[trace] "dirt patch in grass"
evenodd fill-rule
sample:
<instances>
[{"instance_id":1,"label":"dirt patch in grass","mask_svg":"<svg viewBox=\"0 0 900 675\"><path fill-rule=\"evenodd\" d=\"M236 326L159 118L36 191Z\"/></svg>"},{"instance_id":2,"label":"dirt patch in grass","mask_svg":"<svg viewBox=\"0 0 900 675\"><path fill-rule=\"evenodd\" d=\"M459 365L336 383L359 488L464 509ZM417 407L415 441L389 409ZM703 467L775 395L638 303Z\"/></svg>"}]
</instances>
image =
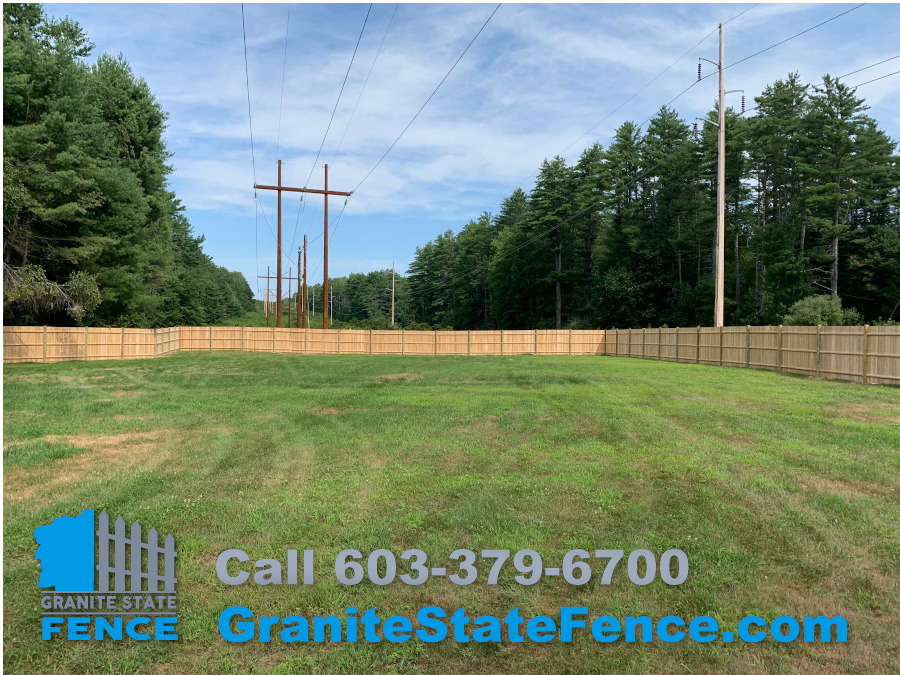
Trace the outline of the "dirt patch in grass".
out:
<instances>
[{"instance_id":1,"label":"dirt patch in grass","mask_svg":"<svg viewBox=\"0 0 900 675\"><path fill-rule=\"evenodd\" d=\"M857 498L863 498L876 496L892 498L900 497L899 486L868 483L864 483L857 481L839 481L820 476L804 475L792 476L798 486L804 490L837 495L842 497Z\"/></svg>"},{"instance_id":2,"label":"dirt patch in grass","mask_svg":"<svg viewBox=\"0 0 900 675\"><path fill-rule=\"evenodd\" d=\"M118 390L110 392L109 396L105 398L97 399L98 402L111 402L125 398L139 396L143 393L139 390Z\"/></svg>"},{"instance_id":3,"label":"dirt patch in grass","mask_svg":"<svg viewBox=\"0 0 900 675\"><path fill-rule=\"evenodd\" d=\"M6 471L4 477L5 497L12 502L30 499L39 494L72 484L110 468L120 469L138 466L150 467L158 465L169 457L169 452L161 451L160 445L164 436L173 431L160 429L146 432L127 432L122 434L97 436L84 434L70 435L49 435L40 439L52 443L69 443L78 447L87 448L88 452L54 462L52 466L37 471L24 469Z\"/></svg>"},{"instance_id":4,"label":"dirt patch in grass","mask_svg":"<svg viewBox=\"0 0 900 675\"><path fill-rule=\"evenodd\" d=\"M900 424L900 406L895 406L872 404L845 404L838 406L830 406L827 410L835 415L857 421L869 423L894 424Z\"/></svg>"},{"instance_id":5,"label":"dirt patch in grass","mask_svg":"<svg viewBox=\"0 0 900 675\"><path fill-rule=\"evenodd\" d=\"M320 415L338 415L356 412L356 410L351 408L341 408L321 406L317 406L308 410L308 413Z\"/></svg>"},{"instance_id":6,"label":"dirt patch in grass","mask_svg":"<svg viewBox=\"0 0 900 675\"><path fill-rule=\"evenodd\" d=\"M376 376L375 380L379 382L397 381L408 382L414 381L422 378L422 374L410 373L398 373L396 374L384 374Z\"/></svg>"}]
</instances>

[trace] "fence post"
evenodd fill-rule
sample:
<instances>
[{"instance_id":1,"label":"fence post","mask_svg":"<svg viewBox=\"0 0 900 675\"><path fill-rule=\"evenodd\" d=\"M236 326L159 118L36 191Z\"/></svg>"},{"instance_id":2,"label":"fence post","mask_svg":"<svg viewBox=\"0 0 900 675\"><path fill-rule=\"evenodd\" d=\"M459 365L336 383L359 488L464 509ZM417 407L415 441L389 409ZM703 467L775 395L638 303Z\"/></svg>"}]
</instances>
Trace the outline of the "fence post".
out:
<instances>
[{"instance_id":1,"label":"fence post","mask_svg":"<svg viewBox=\"0 0 900 675\"><path fill-rule=\"evenodd\" d=\"M500 345L501 349L500 352L502 356L504 353L504 332L502 329L500 332Z\"/></svg>"},{"instance_id":2,"label":"fence post","mask_svg":"<svg viewBox=\"0 0 900 675\"><path fill-rule=\"evenodd\" d=\"M338 356L340 354L341 338L341 332L338 328L337 333L337 352Z\"/></svg>"},{"instance_id":3,"label":"fence post","mask_svg":"<svg viewBox=\"0 0 900 675\"><path fill-rule=\"evenodd\" d=\"M373 329L369 329L369 354L371 355L373 352Z\"/></svg>"},{"instance_id":4,"label":"fence post","mask_svg":"<svg viewBox=\"0 0 900 675\"><path fill-rule=\"evenodd\" d=\"M152 329L153 333L153 342L154 350L153 357L157 359L159 350L158 343L158 338L157 329Z\"/></svg>"},{"instance_id":5,"label":"fence post","mask_svg":"<svg viewBox=\"0 0 900 675\"><path fill-rule=\"evenodd\" d=\"M124 360L124 348L125 340L124 342L125 331L124 327L121 328L120 345L120 360ZM45 350L46 348L46 327L45 329Z\"/></svg>"},{"instance_id":6,"label":"fence post","mask_svg":"<svg viewBox=\"0 0 900 675\"><path fill-rule=\"evenodd\" d=\"M778 330L778 348L777 369L780 374L783 370L783 356L782 352L783 346L783 325L779 325Z\"/></svg>"},{"instance_id":7,"label":"fence post","mask_svg":"<svg viewBox=\"0 0 900 675\"><path fill-rule=\"evenodd\" d=\"M572 330L570 327L568 337L568 355L570 355L571 357L572 351ZM604 344L606 344L606 340L604 339ZM605 337L605 331L604 333L604 337Z\"/></svg>"},{"instance_id":8,"label":"fence post","mask_svg":"<svg viewBox=\"0 0 900 675\"><path fill-rule=\"evenodd\" d=\"M676 326L675 343L675 361L678 362L679 358L679 334L680 328Z\"/></svg>"},{"instance_id":9,"label":"fence post","mask_svg":"<svg viewBox=\"0 0 900 675\"><path fill-rule=\"evenodd\" d=\"M437 349L437 331L433 331L433 354L436 356L438 352Z\"/></svg>"},{"instance_id":10,"label":"fence post","mask_svg":"<svg viewBox=\"0 0 900 675\"><path fill-rule=\"evenodd\" d=\"M467 355L471 355L471 330L467 330Z\"/></svg>"},{"instance_id":11,"label":"fence post","mask_svg":"<svg viewBox=\"0 0 900 675\"><path fill-rule=\"evenodd\" d=\"M662 340L662 329L661 326L658 330L658 334L657 355L657 360L662 360L661 354Z\"/></svg>"},{"instance_id":12,"label":"fence post","mask_svg":"<svg viewBox=\"0 0 900 675\"><path fill-rule=\"evenodd\" d=\"M618 329L613 329L615 332L615 342L614 347L615 347L614 351L614 355L618 357Z\"/></svg>"},{"instance_id":13,"label":"fence post","mask_svg":"<svg viewBox=\"0 0 900 675\"><path fill-rule=\"evenodd\" d=\"M719 349L719 366L721 367L723 364L723 357L724 347L723 343L724 331L724 327L720 325L720 329L719 336L720 334Z\"/></svg>"},{"instance_id":14,"label":"fence post","mask_svg":"<svg viewBox=\"0 0 900 675\"><path fill-rule=\"evenodd\" d=\"M46 324L43 328L43 338L42 361L46 363L47 357L47 328Z\"/></svg>"},{"instance_id":15,"label":"fence post","mask_svg":"<svg viewBox=\"0 0 900 675\"><path fill-rule=\"evenodd\" d=\"M628 331L628 336L627 357L631 357L632 334L633 330L631 329L627 329Z\"/></svg>"},{"instance_id":16,"label":"fence post","mask_svg":"<svg viewBox=\"0 0 900 675\"><path fill-rule=\"evenodd\" d=\"M696 363L699 364L700 356L700 340L701 328L698 326L696 330L697 337L696 340Z\"/></svg>"},{"instance_id":17,"label":"fence post","mask_svg":"<svg viewBox=\"0 0 900 675\"><path fill-rule=\"evenodd\" d=\"M751 329L750 325L747 325L746 338L746 366L749 370L750 366L750 356L751 334Z\"/></svg>"},{"instance_id":18,"label":"fence post","mask_svg":"<svg viewBox=\"0 0 900 675\"><path fill-rule=\"evenodd\" d=\"M308 327L304 329L304 354L308 354L308 339L309 329Z\"/></svg>"},{"instance_id":19,"label":"fence post","mask_svg":"<svg viewBox=\"0 0 900 675\"><path fill-rule=\"evenodd\" d=\"M401 354L405 354L405 330L401 328Z\"/></svg>"},{"instance_id":20,"label":"fence post","mask_svg":"<svg viewBox=\"0 0 900 675\"><path fill-rule=\"evenodd\" d=\"M646 338L646 328L642 328L642 349L641 358L645 358Z\"/></svg>"},{"instance_id":21,"label":"fence post","mask_svg":"<svg viewBox=\"0 0 900 675\"><path fill-rule=\"evenodd\" d=\"M820 377L821 353L821 325L817 325L816 342L816 378Z\"/></svg>"},{"instance_id":22,"label":"fence post","mask_svg":"<svg viewBox=\"0 0 900 675\"><path fill-rule=\"evenodd\" d=\"M869 327L867 323L864 327L863 339L862 378L863 384L868 384L868 349Z\"/></svg>"},{"instance_id":23,"label":"fence post","mask_svg":"<svg viewBox=\"0 0 900 675\"><path fill-rule=\"evenodd\" d=\"M272 331L272 352L275 353L276 341L276 337L275 332L276 330L273 326Z\"/></svg>"}]
</instances>

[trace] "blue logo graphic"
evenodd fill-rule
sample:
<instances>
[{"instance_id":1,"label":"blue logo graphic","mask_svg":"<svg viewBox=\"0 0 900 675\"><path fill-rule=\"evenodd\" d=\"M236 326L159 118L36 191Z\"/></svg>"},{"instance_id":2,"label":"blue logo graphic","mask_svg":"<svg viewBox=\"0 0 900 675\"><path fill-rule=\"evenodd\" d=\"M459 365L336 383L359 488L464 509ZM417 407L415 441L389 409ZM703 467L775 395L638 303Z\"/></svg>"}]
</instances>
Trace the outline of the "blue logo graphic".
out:
<instances>
[{"instance_id":1,"label":"blue logo graphic","mask_svg":"<svg viewBox=\"0 0 900 675\"><path fill-rule=\"evenodd\" d=\"M112 525L105 509L96 518L94 509L87 509L78 515L57 517L52 523L36 527L34 534L38 546L35 555L41 567L38 585L43 591L41 625L42 640L50 640L56 633L70 640L121 640L126 636L134 640L178 640L175 563L176 555L174 537L168 533L161 543L157 530L153 527L144 534L141 524L135 521L129 528L120 516Z\"/></svg>"},{"instance_id":2,"label":"blue logo graphic","mask_svg":"<svg viewBox=\"0 0 900 675\"><path fill-rule=\"evenodd\" d=\"M57 592L94 592L94 509L87 509L74 518L65 516L57 518L50 524L38 527L34 532L38 547L35 557L39 560L42 568L39 583L40 588L54 587Z\"/></svg>"},{"instance_id":3,"label":"blue logo graphic","mask_svg":"<svg viewBox=\"0 0 900 675\"><path fill-rule=\"evenodd\" d=\"M147 533L147 542L143 541L141 525L136 522L131 525L130 536L126 531L126 524L121 517L116 520L113 533L109 529L109 516L105 510L100 513L96 533L94 529L94 509L86 509L78 517L57 517L51 524L38 527L34 532L38 547L35 557L40 561L42 569L39 582L40 589L54 587L56 592L90 593L94 591L123 593L127 591L174 593L177 580L174 573L174 562L177 555L173 536L168 534L160 547L157 529L151 528ZM94 570L98 572L96 587Z\"/></svg>"}]
</instances>

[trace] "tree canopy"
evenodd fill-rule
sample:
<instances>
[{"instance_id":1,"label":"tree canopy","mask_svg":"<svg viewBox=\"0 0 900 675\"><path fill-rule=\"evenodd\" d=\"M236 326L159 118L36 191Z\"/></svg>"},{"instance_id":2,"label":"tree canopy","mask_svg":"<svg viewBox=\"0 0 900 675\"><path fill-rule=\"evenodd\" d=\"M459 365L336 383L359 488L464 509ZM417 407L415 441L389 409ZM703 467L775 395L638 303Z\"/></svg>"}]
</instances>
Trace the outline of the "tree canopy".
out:
<instances>
[{"instance_id":1,"label":"tree canopy","mask_svg":"<svg viewBox=\"0 0 900 675\"><path fill-rule=\"evenodd\" d=\"M662 107L643 131L630 121L620 125L608 147L588 146L573 166L560 157L544 161L530 194L516 188L495 215L484 213L455 234L449 230L417 250L409 275L410 321L469 329L490 328L627 327L710 325L713 313L716 194L717 128L706 124L696 135L674 110ZM896 143L880 130L854 89L827 75L819 87L804 84L792 74L766 88L757 99L757 115L750 118L726 109L726 158L725 308L727 324L777 324L800 299L827 292L869 322L888 318L900 300L900 169Z\"/></svg>"},{"instance_id":2,"label":"tree canopy","mask_svg":"<svg viewBox=\"0 0 900 675\"><path fill-rule=\"evenodd\" d=\"M5 4L4 9L3 210L4 232L4 320L8 323L38 323L145 326L214 323L253 309L253 293L242 275L215 265L202 249L203 237L195 237L177 198L168 188L167 177L172 172L164 139L167 116L143 79L134 74L125 57L102 54L91 64L86 63L94 48L81 28L74 20L49 18L37 4Z\"/></svg>"}]
</instances>

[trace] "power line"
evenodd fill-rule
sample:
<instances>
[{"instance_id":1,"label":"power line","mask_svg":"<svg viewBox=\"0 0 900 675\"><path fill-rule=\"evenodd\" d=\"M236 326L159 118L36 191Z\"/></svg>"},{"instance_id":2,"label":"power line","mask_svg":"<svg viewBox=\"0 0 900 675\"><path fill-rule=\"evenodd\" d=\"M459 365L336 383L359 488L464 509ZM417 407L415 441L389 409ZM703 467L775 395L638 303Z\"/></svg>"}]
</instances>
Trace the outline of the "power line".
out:
<instances>
[{"instance_id":1,"label":"power line","mask_svg":"<svg viewBox=\"0 0 900 675\"><path fill-rule=\"evenodd\" d=\"M326 140L348 78L362 37L372 8L372 3L370 3L366 16L355 47L338 96L327 127L306 183L307 186L312 175Z\"/></svg>"},{"instance_id":2,"label":"power line","mask_svg":"<svg viewBox=\"0 0 900 675\"><path fill-rule=\"evenodd\" d=\"M279 158L278 153L280 145L280 133L282 118L284 95L284 89L286 69L286 60L288 43L289 27L290 19L291 5L289 2L288 6L286 26L284 46L283 64L283 68L281 88L281 98L279 110L278 128L276 144L276 151L275 155L276 163Z\"/></svg>"},{"instance_id":3,"label":"power line","mask_svg":"<svg viewBox=\"0 0 900 675\"><path fill-rule=\"evenodd\" d=\"M348 78L371 11L373 3L370 3L367 13L349 64L338 96L336 101L328 124L319 149L304 187L307 187L314 171L329 132ZM293 250L297 229L299 222L300 216L305 207L305 201L301 201L297 216L289 250Z\"/></svg>"},{"instance_id":4,"label":"power line","mask_svg":"<svg viewBox=\"0 0 900 675\"><path fill-rule=\"evenodd\" d=\"M837 79L841 79L849 76L872 68L887 62L900 58L900 55L894 56L858 69L846 74L837 76ZM854 85L851 85L854 89L871 83L900 73L900 71L895 71L871 80ZM759 109L760 106L757 105L742 112L741 115L754 111ZM811 85L817 87L826 83L821 82L816 85Z\"/></svg>"},{"instance_id":5,"label":"power line","mask_svg":"<svg viewBox=\"0 0 900 675\"><path fill-rule=\"evenodd\" d=\"M729 65L723 69L727 69L737 65L768 51L830 22L862 7L868 3L862 3L858 5L804 30L781 41L752 54Z\"/></svg>"},{"instance_id":6,"label":"power line","mask_svg":"<svg viewBox=\"0 0 900 675\"><path fill-rule=\"evenodd\" d=\"M399 4L397 3L392 14L382 39L367 75L343 133L330 163L333 165L342 145L350 125L354 117L359 104L384 44L388 33L394 20Z\"/></svg>"},{"instance_id":7,"label":"power line","mask_svg":"<svg viewBox=\"0 0 900 675\"><path fill-rule=\"evenodd\" d=\"M245 78L247 94L248 114L250 134L251 153L254 181L254 185L256 182L255 157L252 126L252 114L250 97L249 76L244 9L244 5L242 2L241 9L243 46L245 65ZM256 206L254 235L256 256L255 258L257 277L257 294L260 294L259 277L258 242L258 207L259 203L256 194L254 194L254 201Z\"/></svg>"},{"instance_id":8,"label":"power line","mask_svg":"<svg viewBox=\"0 0 900 675\"><path fill-rule=\"evenodd\" d=\"M448 78L459 63L499 9L502 4L501 2L494 9L454 63L439 83L403 130L381 157L351 192L355 192L368 178L382 162L411 126L437 92Z\"/></svg>"},{"instance_id":9,"label":"power line","mask_svg":"<svg viewBox=\"0 0 900 675\"><path fill-rule=\"evenodd\" d=\"M863 3L856 6L791 36L724 67L723 71L744 62L770 50L794 39L862 7L868 3ZM700 82L708 78L718 74L718 70L700 78L692 83L680 93L663 106L668 107ZM642 127L653 118L652 114L638 126Z\"/></svg>"},{"instance_id":10,"label":"power line","mask_svg":"<svg viewBox=\"0 0 900 675\"><path fill-rule=\"evenodd\" d=\"M499 3L494 9L462 52L445 75L399 135L381 157L351 192L351 196L362 185L381 163L400 140L444 83L480 35L503 3ZM348 197L340 213L333 235L336 234L337 227L349 201Z\"/></svg>"},{"instance_id":11,"label":"power line","mask_svg":"<svg viewBox=\"0 0 900 675\"><path fill-rule=\"evenodd\" d=\"M245 74L248 108L248 114L250 131L251 155L253 167L254 183L256 183L255 156L252 126L252 116L250 98L249 75L247 53L245 22L244 11L244 5L242 2L241 7L243 42L245 66Z\"/></svg>"},{"instance_id":12,"label":"power line","mask_svg":"<svg viewBox=\"0 0 900 675\"><path fill-rule=\"evenodd\" d=\"M558 155L563 154L582 139L584 138L628 103L649 87L654 82L661 77L716 32L719 27L715 27L708 33L689 49L619 105L601 119L588 130L563 149ZM724 22L726 24L737 19L758 6L758 2ZM537 175L539 170L533 172L517 183L514 189L519 187L528 180ZM488 211L495 204L505 197L502 195L487 206Z\"/></svg>"}]
</instances>

